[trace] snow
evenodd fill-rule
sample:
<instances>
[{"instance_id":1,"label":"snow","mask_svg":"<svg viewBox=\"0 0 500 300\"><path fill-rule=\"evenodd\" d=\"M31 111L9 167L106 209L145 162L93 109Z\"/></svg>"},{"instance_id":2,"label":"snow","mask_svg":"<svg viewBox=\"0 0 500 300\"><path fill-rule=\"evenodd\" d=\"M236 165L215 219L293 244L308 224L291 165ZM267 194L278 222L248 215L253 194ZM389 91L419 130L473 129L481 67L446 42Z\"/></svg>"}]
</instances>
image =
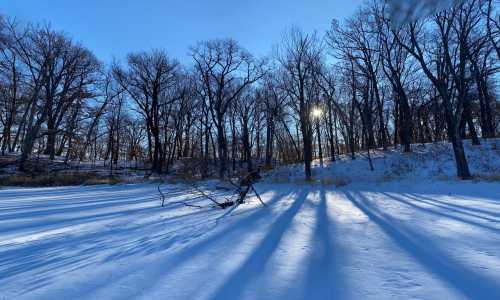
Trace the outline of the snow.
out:
<instances>
[{"instance_id":1,"label":"snow","mask_svg":"<svg viewBox=\"0 0 500 300\"><path fill-rule=\"evenodd\" d=\"M403 153L399 150L390 149L386 151L375 150L371 154L375 171L370 171L366 153L356 153L356 159L352 160L349 155L343 155L336 162L332 162L327 159L323 168L319 167L319 161L315 161L315 167L313 171L314 178L323 183L336 183L340 181L344 184L351 183L376 183L385 182L397 179L414 179L427 180L432 178L442 180L455 179L457 174L452 147L450 143L440 143L412 145L412 153ZM464 146L471 173L481 179L500 179L500 139L492 139L490 140L482 140L480 146L471 145L470 141L464 141ZM267 178L272 181L282 183L302 183L304 176L304 166L299 164L293 166L280 168L267 174Z\"/></svg>"},{"instance_id":2,"label":"snow","mask_svg":"<svg viewBox=\"0 0 500 300\"><path fill-rule=\"evenodd\" d=\"M315 167L315 173L324 181L314 184L279 182L276 176L290 171L293 167L275 171L256 186L267 205L264 209L254 197L236 209L216 210L204 199L193 195L189 186L169 185L163 189L169 195L166 207L160 207L161 200L154 184L36 188L0 188L0 299L378 299L500 299L500 181L460 181L432 172L440 162L448 161L444 152L433 163L409 168L411 174L387 179L381 162L402 161L403 154L392 152L375 160L375 172L367 171L367 162L360 158L353 162L346 159L323 168ZM470 152L472 168L484 175L495 175L494 148L476 148L490 157L493 166L481 167L484 156ZM352 183L339 187L325 179L349 173ZM184 206L180 201L201 205L202 209ZM436 152L422 150L424 156Z\"/></svg>"}]
</instances>

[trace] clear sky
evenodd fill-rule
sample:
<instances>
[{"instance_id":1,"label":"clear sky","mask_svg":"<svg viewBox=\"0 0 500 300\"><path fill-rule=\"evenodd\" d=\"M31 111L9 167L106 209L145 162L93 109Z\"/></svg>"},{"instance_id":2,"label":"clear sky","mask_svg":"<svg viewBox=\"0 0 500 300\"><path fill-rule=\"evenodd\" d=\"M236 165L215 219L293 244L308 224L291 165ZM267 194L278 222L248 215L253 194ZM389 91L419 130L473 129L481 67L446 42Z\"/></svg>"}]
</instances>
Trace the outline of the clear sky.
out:
<instances>
[{"instance_id":1,"label":"clear sky","mask_svg":"<svg viewBox=\"0 0 500 300\"><path fill-rule=\"evenodd\" d=\"M307 32L316 30L322 34L328 28L332 18L343 19L351 15L361 3L361 0L207 0L0 0L0 13L8 17L14 17L23 22L50 22L54 29L64 31L93 51L99 59L108 62L114 57L122 60L128 52L156 48L164 48L172 56L177 58L182 62L189 62L188 51L190 46L201 40L230 37L236 39L241 45L254 54L263 55L270 53L272 46L280 41L283 31L292 25L297 25Z\"/></svg>"}]
</instances>

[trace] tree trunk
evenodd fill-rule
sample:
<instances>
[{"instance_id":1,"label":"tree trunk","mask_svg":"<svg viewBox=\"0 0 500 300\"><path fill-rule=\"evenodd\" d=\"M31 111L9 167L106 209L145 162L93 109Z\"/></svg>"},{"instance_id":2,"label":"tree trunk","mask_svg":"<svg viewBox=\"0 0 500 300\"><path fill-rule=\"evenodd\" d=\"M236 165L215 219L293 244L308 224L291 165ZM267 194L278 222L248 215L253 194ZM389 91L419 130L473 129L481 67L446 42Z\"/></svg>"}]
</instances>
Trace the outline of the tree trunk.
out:
<instances>
[{"instance_id":1,"label":"tree trunk","mask_svg":"<svg viewBox=\"0 0 500 300\"><path fill-rule=\"evenodd\" d=\"M319 120L317 120L316 123L317 138L318 144L318 152L320 161L320 165L322 168L324 164L323 159L322 145L321 140L321 133L319 124Z\"/></svg>"},{"instance_id":2,"label":"tree trunk","mask_svg":"<svg viewBox=\"0 0 500 300\"><path fill-rule=\"evenodd\" d=\"M272 167L273 149L273 142L274 120L270 117L269 116L267 120L266 135L266 151L265 166L268 170Z\"/></svg>"},{"instance_id":3,"label":"tree trunk","mask_svg":"<svg viewBox=\"0 0 500 300\"><path fill-rule=\"evenodd\" d=\"M226 146L226 141L224 135L224 126L222 118L221 118L218 123L216 127L217 127L217 139L218 149L217 147L219 162L219 178L221 179L225 178L226 166L226 154L227 152L225 148Z\"/></svg>"},{"instance_id":4,"label":"tree trunk","mask_svg":"<svg viewBox=\"0 0 500 300\"><path fill-rule=\"evenodd\" d=\"M55 152L56 134L55 125L51 117L48 121L47 124L47 139L46 150L45 148L44 154L49 155L51 160L55 160Z\"/></svg>"}]
</instances>

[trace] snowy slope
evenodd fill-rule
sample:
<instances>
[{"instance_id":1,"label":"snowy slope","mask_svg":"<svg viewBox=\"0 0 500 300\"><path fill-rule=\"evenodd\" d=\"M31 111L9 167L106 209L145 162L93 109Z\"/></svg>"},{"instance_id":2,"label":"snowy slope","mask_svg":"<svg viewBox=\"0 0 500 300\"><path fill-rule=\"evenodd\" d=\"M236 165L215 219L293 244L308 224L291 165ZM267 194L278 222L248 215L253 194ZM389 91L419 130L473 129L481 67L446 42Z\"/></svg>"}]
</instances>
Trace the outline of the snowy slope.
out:
<instances>
[{"instance_id":1,"label":"snowy slope","mask_svg":"<svg viewBox=\"0 0 500 300\"><path fill-rule=\"evenodd\" d=\"M430 179L447 180L456 178L456 170L452 147L450 143L435 143L412 145L412 153L403 153L399 150L391 149L385 152L381 151L375 151L371 153L374 167L374 171L370 171L366 153L357 154L355 161L346 155L342 155L339 160L332 162L325 160L324 167L320 167L318 160L313 163L313 177L324 183L336 183L340 181L344 184L352 183L385 182L397 179ZM495 180L500 181L500 139L482 140L482 144L478 146L471 145L469 141L464 141L465 150L471 173L480 180ZM283 183L287 182L298 183L302 182L304 177L303 165L294 165L270 172L267 176L271 181Z\"/></svg>"},{"instance_id":2,"label":"snowy slope","mask_svg":"<svg viewBox=\"0 0 500 300\"><path fill-rule=\"evenodd\" d=\"M168 186L163 189L169 195L167 207L161 208L156 186L152 184L26 189L8 188L0 190L0 299L313 299L500 299L500 182L424 179L425 167L414 171L418 176L381 181L366 169L361 158L354 162L346 161L337 164L350 168L351 172L337 168L353 179L367 179L341 187L330 184L280 183L271 175L256 187L269 206L263 209L255 198L234 210L214 210L207 201L192 195L188 187ZM328 167L314 169L330 177L336 163ZM184 206L179 200L204 206L200 209ZM395 154L386 154L385 160L396 161ZM447 159L438 157L435 166Z\"/></svg>"}]
</instances>

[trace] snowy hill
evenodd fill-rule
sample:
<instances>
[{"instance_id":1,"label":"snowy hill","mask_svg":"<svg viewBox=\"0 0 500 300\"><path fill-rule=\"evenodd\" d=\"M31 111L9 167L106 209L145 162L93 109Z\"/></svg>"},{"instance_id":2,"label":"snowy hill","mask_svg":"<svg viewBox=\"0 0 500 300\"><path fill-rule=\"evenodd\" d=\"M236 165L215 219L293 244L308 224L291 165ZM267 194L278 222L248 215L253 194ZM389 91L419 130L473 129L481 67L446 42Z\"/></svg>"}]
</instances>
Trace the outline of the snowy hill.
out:
<instances>
[{"instance_id":1,"label":"snowy hill","mask_svg":"<svg viewBox=\"0 0 500 300\"><path fill-rule=\"evenodd\" d=\"M357 153L354 161L347 155L342 155L338 160L333 162L326 160L322 168L317 160L313 165L313 176L317 182L328 184L344 185L354 183L375 183L386 182L399 179L420 180L444 180L456 178L456 170L452 147L450 143L441 143L412 145L412 153L403 153L398 149L391 149L387 151L372 151L371 156L373 161L374 171L370 171L366 152L361 154ZM483 140L481 145L477 146L471 145L470 141L463 141L470 170L477 180L500 180L500 139ZM303 182L304 174L303 165L297 165L277 169L266 176L271 182L294 183Z\"/></svg>"}]
</instances>

